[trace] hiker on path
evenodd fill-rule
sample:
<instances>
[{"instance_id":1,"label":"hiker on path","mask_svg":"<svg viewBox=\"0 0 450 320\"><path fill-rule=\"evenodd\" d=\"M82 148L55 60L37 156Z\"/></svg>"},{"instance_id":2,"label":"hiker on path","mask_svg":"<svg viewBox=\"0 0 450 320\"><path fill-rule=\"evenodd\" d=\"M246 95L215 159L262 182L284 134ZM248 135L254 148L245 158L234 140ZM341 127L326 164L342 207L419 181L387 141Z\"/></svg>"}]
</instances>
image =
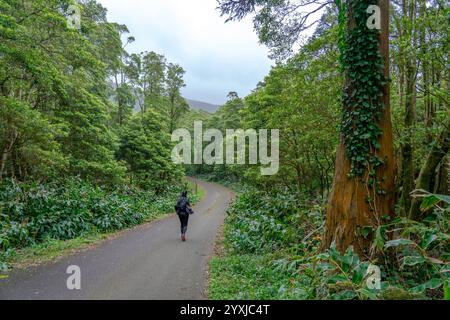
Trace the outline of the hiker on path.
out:
<instances>
[{"instance_id":1,"label":"hiker on path","mask_svg":"<svg viewBox=\"0 0 450 320\"><path fill-rule=\"evenodd\" d=\"M188 224L189 216L189 215L194 213L191 207L189 200L187 196L187 191L184 191L179 198L175 207L176 213L177 213L180 220L181 226L181 239L183 242L186 241L186 233Z\"/></svg>"}]
</instances>

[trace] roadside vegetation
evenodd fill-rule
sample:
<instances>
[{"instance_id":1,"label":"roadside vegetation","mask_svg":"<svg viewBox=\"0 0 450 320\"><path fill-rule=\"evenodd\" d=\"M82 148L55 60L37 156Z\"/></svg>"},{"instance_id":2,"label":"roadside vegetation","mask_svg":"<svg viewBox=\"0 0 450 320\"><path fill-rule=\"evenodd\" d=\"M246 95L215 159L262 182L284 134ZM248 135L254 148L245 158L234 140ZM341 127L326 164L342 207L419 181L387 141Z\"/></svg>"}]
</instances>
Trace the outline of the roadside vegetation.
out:
<instances>
[{"instance_id":1,"label":"roadside vegetation","mask_svg":"<svg viewBox=\"0 0 450 320\"><path fill-rule=\"evenodd\" d=\"M131 227L154 220L168 213L173 212L173 205L183 190L194 190L194 186L190 183L169 186L158 195L154 191L125 186L119 187L102 187L93 185L78 178L74 178L66 181L50 183L45 185L18 183L14 181L4 182L0 191L2 208L0 224L1 239L0 266L3 271L7 270L9 266L16 265L34 263L44 260L49 260L63 253L85 247L113 235L115 231ZM193 203L197 202L203 192L200 188L197 195L192 191L190 198Z\"/></svg>"},{"instance_id":2,"label":"roadside vegetation","mask_svg":"<svg viewBox=\"0 0 450 320\"><path fill-rule=\"evenodd\" d=\"M378 253L375 259L362 261L350 246L343 255L337 250L334 244L326 250L321 250L325 207L320 202L312 203L304 198L281 192L262 192L250 188L240 194L228 213L224 233L224 251L220 255L213 258L210 264L211 277L208 297L212 299L444 299L444 282L448 281L449 237L448 233L450 200L448 196L425 195L422 209L429 212L426 221L418 222L403 218L398 218L386 225L381 226L377 236L372 245ZM367 282L368 278L367 271L370 264L375 264L381 268L381 290L368 288ZM387 238L392 233L397 235L393 238ZM443 207L435 205L442 202Z\"/></svg>"},{"instance_id":3,"label":"roadside vegetation","mask_svg":"<svg viewBox=\"0 0 450 320\"><path fill-rule=\"evenodd\" d=\"M16 1L0 0L0 270L4 270L35 254L43 258L58 255L59 251L89 243L109 233L149 221L173 210L173 204L182 189L186 188L183 167L173 163L171 159L172 144L170 134L188 108L180 92L184 84L182 67L166 60L164 56L151 51L131 55L124 48L134 40L126 26L107 21L105 8L95 1L50 0L34 0ZM80 29L70 28L67 21L72 5L77 5L81 14Z\"/></svg>"},{"instance_id":4,"label":"roadside vegetation","mask_svg":"<svg viewBox=\"0 0 450 320\"><path fill-rule=\"evenodd\" d=\"M210 119L211 126L217 128L280 128L280 170L277 175L266 177L258 175L258 166L235 166L217 165L192 168L192 172L227 185L235 185L239 193L227 216L220 253L211 260L209 298L217 299L449 299L450 257L449 135L448 82L448 41L446 17L448 12L439 1L402 1L391 5L390 80L383 81L382 63L371 65L379 58L378 41L388 41L365 28L367 1L360 1L349 11L350 2L336 2L337 6L331 5L318 22L314 35L294 54L283 55L298 35L290 28L294 25L300 28L301 22L287 2L260 1L254 7L223 0L219 8L225 16L237 21L247 14L255 15L255 28L260 38L280 61L251 94L243 98L230 95L230 101ZM392 131L390 118L378 116L388 109L392 117ZM383 88L389 84L391 94ZM285 15L292 18L289 26ZM356 25L347 24L351 19ZM380 100L370 98L378 95Z\"/></svg>"},{"instance_id":5,"label":"roadside vegetation","mask_svg":"<svg viewBox=\"0 0 450 320\"><path fill-rule=\"evenodd\" d=\"M449 299L450 144L448 7L440 0L412 0L390 1L390 13L385 1L306 1L323 9L311 38L300 37L307 28L303 1L265 0L251 1L219 0L217 9L229 20L239 20L252 14L259 40L269 48L276 63L251 93L244 97L231 91L225 104L215 113L191 110L181 93L185 85L183 68L157 52L128 53L125 48L135 40L125 25L107 21L106 9L94 0L0 0L0 272L22 263L50 259L113 235L117 231L150 221L170 212L180 191L186 188L185 174L223 183L239 193L228 212L224 229L223 251L211 260L209 296L214 299ZM280 129L280 165L277 175L261 176L261 165L210 164L177 166L171 159L171 134L176 127L192 130L195 120L203 121L203 129L270 129ZM378 3L381 7L382 29L367 28L368 7ZM77 3L81 13L80 29L68 28L68 8Z\"/></svg>"}]
</instances>

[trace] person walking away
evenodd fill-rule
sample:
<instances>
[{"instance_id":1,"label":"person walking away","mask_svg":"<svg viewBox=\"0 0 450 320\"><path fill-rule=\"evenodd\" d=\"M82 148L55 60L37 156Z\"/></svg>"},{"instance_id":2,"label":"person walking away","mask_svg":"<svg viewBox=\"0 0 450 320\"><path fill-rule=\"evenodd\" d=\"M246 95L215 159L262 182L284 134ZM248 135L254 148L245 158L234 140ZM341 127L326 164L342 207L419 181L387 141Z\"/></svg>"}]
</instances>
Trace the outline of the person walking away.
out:
<instances>
[{"instance_id":1,"label":"person walking away","mask_svg":"<svg viewBox=\"0 0 450 320\"><path fill-rule=\"evenodd\" d=\"M180 220L181 228L181 239L183 242L186 241L186 235L188 224L189 219L189 215L193 213L187 194L188 194L187 191L184 191L179 198L175 207L176 212Z\"/></svg>"}]
</instances>

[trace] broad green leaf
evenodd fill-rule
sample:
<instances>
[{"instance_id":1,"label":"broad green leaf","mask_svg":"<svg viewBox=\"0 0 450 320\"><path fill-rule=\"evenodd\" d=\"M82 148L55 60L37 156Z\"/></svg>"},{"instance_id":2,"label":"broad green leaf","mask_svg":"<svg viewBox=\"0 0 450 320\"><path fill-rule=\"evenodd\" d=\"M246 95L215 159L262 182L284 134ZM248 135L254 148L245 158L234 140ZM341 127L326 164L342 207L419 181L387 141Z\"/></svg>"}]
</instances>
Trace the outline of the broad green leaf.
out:
<instances>
[{"instance_id":1,"label":"broad green leaf","mask_svg":"<svg viewBox=\"0 0 450 320\"><path fill-rule=\"evenodd\" d=\"M428 249L431 243L432 243L438 238L436 234L432 233L427 233L423 238L421 242L421 247L425 249Z\"/></svg>"},{"instance_id":2,"label":"broad green leaf","mask_svg":"<svg viewBox=\"0 0 450 320\"><path fill-rule=\"evenodd\" d=\"M422 211L427 211L431 209L436 205L442 201L446 203L448 205L450 205L450 196L446 195L434 194L430 194L423 199L420 207Z\"/></svg>"},{"instance_id":3,"label":"broad green leaf","mask_svg":"<svg viewBox=\"0 0 450 320\"><path fill-rule=\"evenodd\" d=\"M394 247L405 245L410 245L415 244L415 242L409 239L394 239L396 240L391 240L387 242L386 241L385 248Z\"/></svg>"},{"instance_id":4,"label":"broad green leaf","mask_svg":"<svg viewBox=\"0 0 450 320\"><path fill-rule=\"evenodd\" d=\"M373 242L373 246L379 251L380 249L381 251L384 245L385 247L385 243L382 228L381 226L377 228L375 234L375 238Z\"/></svg>"},{"instance_id":5,"label":"broad green leaf","mask_svg":"<svg viewBox=\"0 0 450 320\"><path fill-rule=\"evenodd\" d=\"M413 266L415 265L424 263L428 261L425 257L421 256L407 256L403 258L403 261L402 266Z\"/></svg>"},{"instance_id":6,"label":"broad green leaf","mask_svg":"<svg viewBox=\"0 0 450 320\"><path fill-rule=\"evenodd\" d=\"M363 289L359 289L358 292L365 298L372 300L377 300L378 298L376 292L370 290L365 288L361 288Z\"/></svg>"},{"instance_id":7,"label":"broad green leaf","mask_svg":"<svg viewBox=\"0 0 450 320\"><path fill-rule=\"evenodd\" d=\"M411 291L417 293L422 292L427 289L436 289L441 286L443 285L444 281L443 279L435 278L432 279L422 284L411 289Z\"/></svg>"}]
</instances>

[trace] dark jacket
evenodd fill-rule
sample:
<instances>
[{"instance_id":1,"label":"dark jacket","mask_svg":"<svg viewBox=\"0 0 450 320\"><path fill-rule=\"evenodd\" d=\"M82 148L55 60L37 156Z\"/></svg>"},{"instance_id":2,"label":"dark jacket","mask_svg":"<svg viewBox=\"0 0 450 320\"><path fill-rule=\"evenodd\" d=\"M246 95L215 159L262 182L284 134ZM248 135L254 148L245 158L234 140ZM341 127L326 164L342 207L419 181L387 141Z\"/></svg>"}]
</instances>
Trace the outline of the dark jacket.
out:
<instances>
[{"instance_id":1,"label":"dark jacket","mask_svg":"<svg viewBox=\"0 0 450 320\"><path fill-rule=\"evenodd\" d=\"M175 207L177 214L186 214L184 213L192 214L193 212L190 202L188 198L188 197L183 194L178 200L177 203Z\"/></svg>"}]
</instances>

